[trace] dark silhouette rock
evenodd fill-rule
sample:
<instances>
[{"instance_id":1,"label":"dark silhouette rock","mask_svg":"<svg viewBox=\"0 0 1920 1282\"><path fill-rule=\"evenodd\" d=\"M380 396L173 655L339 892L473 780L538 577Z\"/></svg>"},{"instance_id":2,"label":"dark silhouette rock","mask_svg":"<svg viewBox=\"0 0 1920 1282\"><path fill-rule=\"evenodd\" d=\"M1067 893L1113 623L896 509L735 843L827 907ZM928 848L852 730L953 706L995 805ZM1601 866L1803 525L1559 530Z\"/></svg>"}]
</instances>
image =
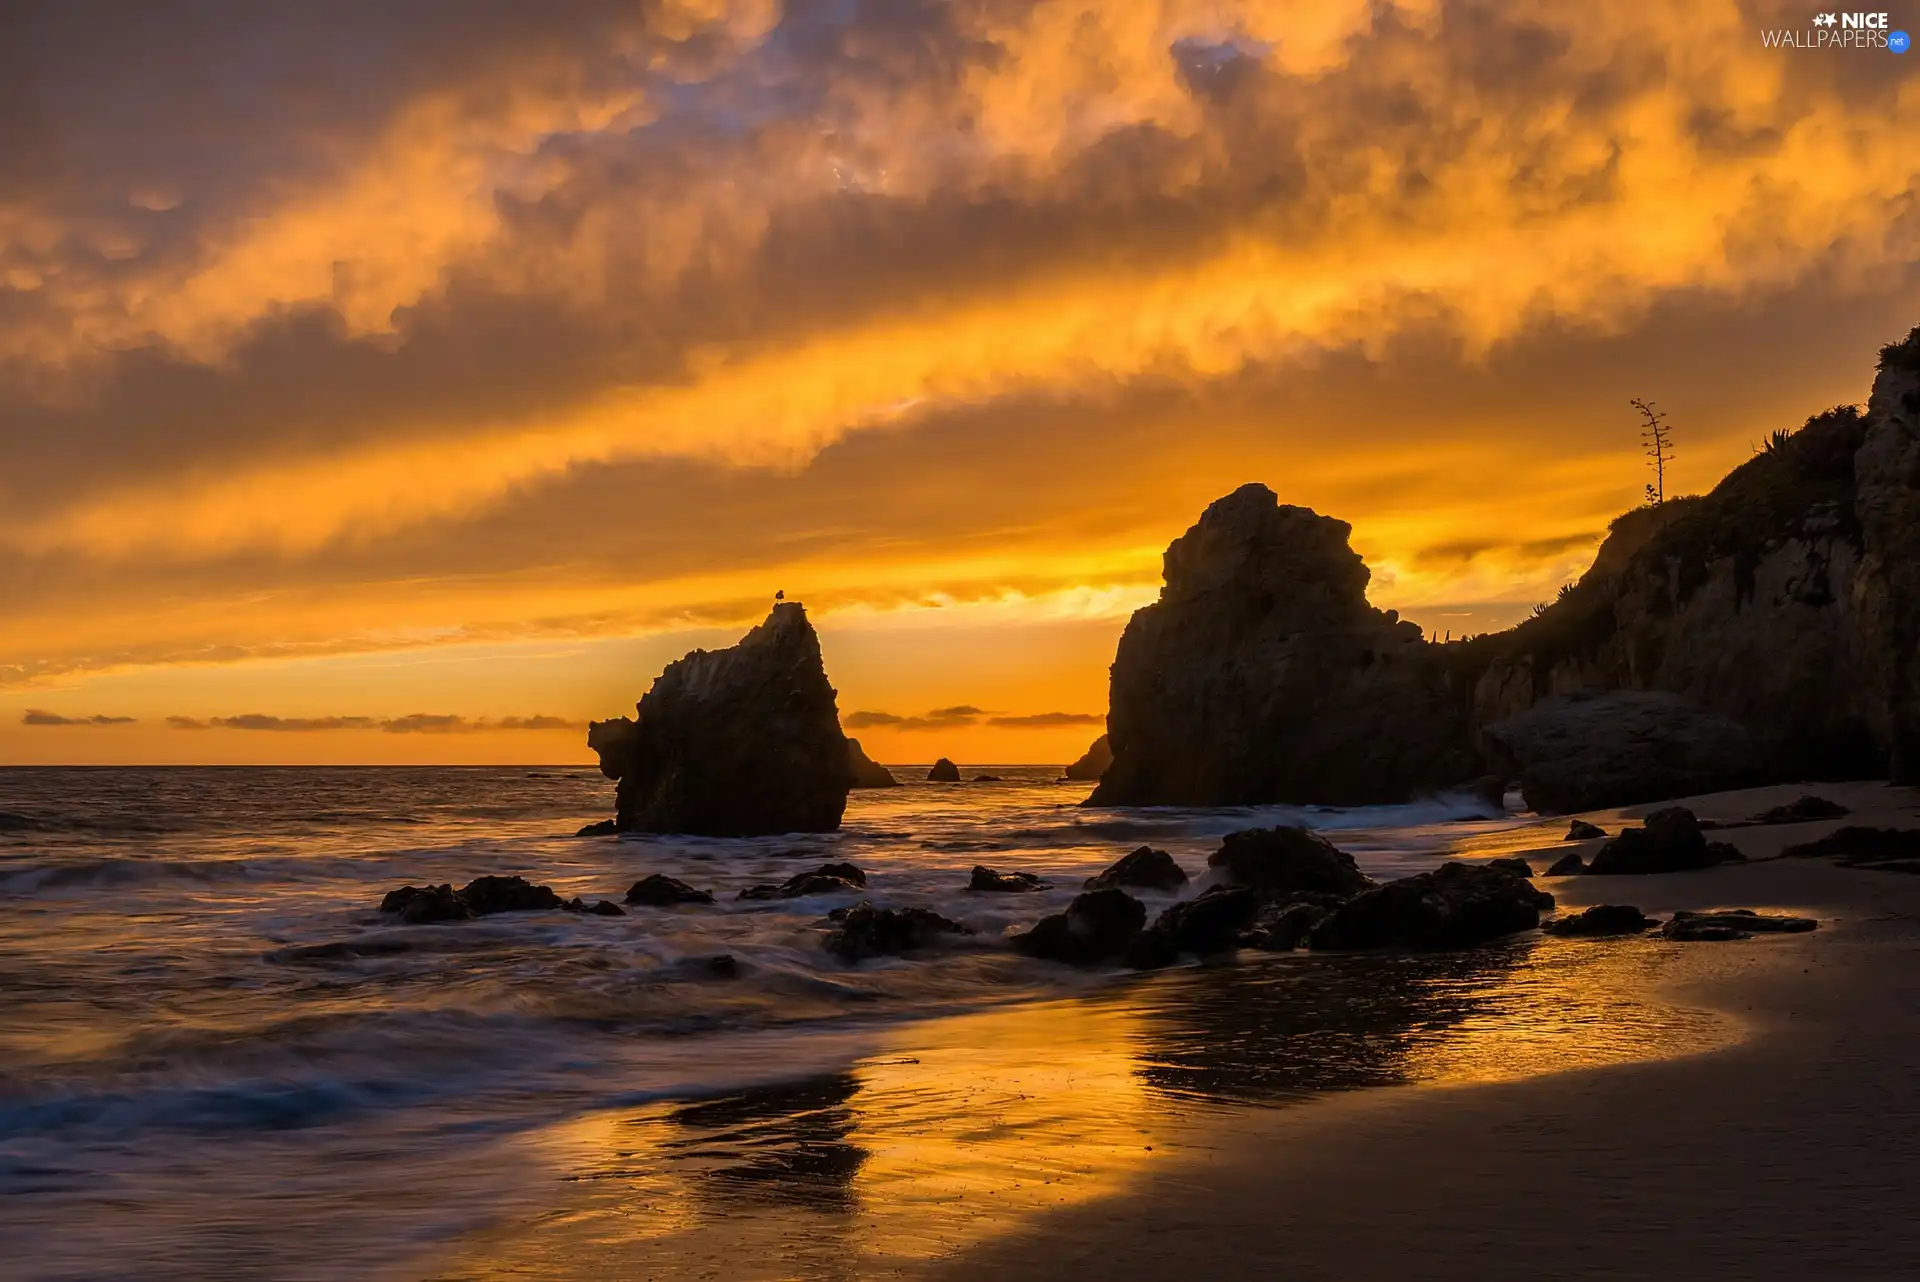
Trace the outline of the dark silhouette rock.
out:
<instances>
[{"instance_id":1,"label":"dark silhouette rock","mask_svg":"<svg viewBox=\"0 0 1920 1282\"><path fill-rule=\"evenodd\" d=\"M449 883L436 886L420 887L408 886L386 893L379 908L382 913L395 914L406 924L426 924L470 919L477 915Z\"/></svg>"},{"instance_id":2,"label":"dark silhouette rock","mask_svg":"<svg viewBox=\"0 0 1920 1282\"><path fill-rule=\"evenodd\" d=\"M784 602L731 649L696 651L668 665L638 705L637 718L592 724L588 742L599 754L603 773L619 780L617 821L621 830L735 836L837 830L851 783L847 742L839 724L834 691L824 672L817 636L798 602Z\"/></svg>"},{"instance_id":3,"label":"dark silhouette rock","mask_svg":"<svg viewBox=\"0 0 1920 1282\"><path fill-rule=\"evenodd\" d=\"M736 958L730 954L719 954L707 958L704 963L704 967L708 974L716 978L731 979L738 977L740 968Z\"/></svg>"},{"instance_id":4,"label":"dark silhouette rock","mask_svg":"<svg viewBox=\"0 0 1920 1282\"><path fill-rule=\"evenodd\" d=\"M955 764L949 759L942 757L930 768L927 778L929 782L959 782L961 778L960 772Z\"/></svg>"},{"instance_id":5,"label":"dark silhouette rock","mask_svg":"<svg viewBox=\"0 0 1920 1282\"><path fill-rule=\"evenodd\" d=\"M1658 923L1646 917L1637 906L1602 904L1591 906L1580 913L1553 918L1541 927L1544 934L1562 937L1601 937L1640 933Z\"/></svg>"},{"instance_id":6,"label":"dark silhouette rock","mask_svg":"<svg viewBox=\"0 0 1920 1282\"><path fill-rule=\"evenodd\" d=\"M1357 867L1351 856L1308 828L1281 826L1273 828L1244 830L1226 835L1219 850L1207 859L1209 867L1220 870L1226 883L1254 888L1264 900L1278 900L1294 892L1318 892L1353 896L1374 884Z\"/></svg>"},{"instance_id":7,"label":"dark silhouette rock","mask_svg":"<svg viewBox=\"0 0 1920 1282\"><path fill-rule=\"evenodd\" d=\"M1523 859L1516 857L1503 857L1489 860L1488 867L1504 869L1520 876L1530 878L1535 875L1530 864Z\"/></svg>"},{"instance_id":8,"label":"dark silhouette rock","mask_svg":"<svg viewBox=\"0 0 1920 1282\"><path fill-rule=\"evenodd\" d=\"M1312 931L1307 944L1316 951L1391 948L1437 950L1467 947L1538 926L1540 911L1553 906L1553 897L1536 889L1528 880L1503 869L1453 862L1434 870L1380 885L1343 903Z\"/></svg>"},{"instance_id":9,"label":"dark silhouette rock","mask_svg":"<svg viewBox=\"0 0 1920 1282\"><path fill-rule=\"evenodd\" d=\"M1884 729L1889 774L1895 783L1920 785L1920 328L1914 329L1903 342L1883 348L1864 423L1864 440L1851 462L1856 489L1854 507L1861 533L1862 558L1851 599L1867 660L1872 707ZM1844 696L1837 688L1855 674L1795 668L1795 673L1837 699Z\"/></svg>"},{"instance_id":10,"label":"dark silhouette rock","mask_svg":"<svg viewBox=\"0 0 1920 1282\"><path fill-rule=\"evenodd\" d=\"M1701 869L1739 858L1738 852L1725 843L1708 843L1693 812L1683 807L1669 807L1647 814L1641 827L1627 827L1597 850L1586 871L1590 875L1655 874Z\"/></svg>"},{"instance_id":11,"label":"dark silhouette rock","mask_svg":"<svg viewBox=\"0 0 1920 1282\"><path fill-rule=\"evenodd\" d=\"M1098 781L1111 763L1113 758L1107 734L1103 734L1095 739L1083 755L1065 768L1064 778L1075 781Z\"/></svg>"},{"instance_id":12,"label":"dark silhouette rock","mask_svg":"<svg viewBox=\"0 0 1920 1282\"><path fill-rule=\"evenodd\" d=\"M858 739L849 737L847 741L847 752L853 788L858 789L898 787L900 783L887 768L874 761L865 754Z\"/></svg>"},{"instance_id":13,"label":"dark silhouette rock","mask_svg":"<svg viewBox=\"0 0 1920 1282\"><path fill-rule=\"evenodd\" d=\"M1848 825L1816 840L1789 846L1783 853L1789 856L1833 858L1850 867L1896 865L1920 859L1920 829L1895 829Z\"/></svg>"},{"instance_id":14,"label":"dark silhouette rock","mask_svg":"<svg viewBox=\"0 0 1920 1282\"><path fill-rule=\"evenodd\" d=\"M1142 845L1084 883L1084 889L1091 890L1109 887L1130 887L1163 891L1176 891L1187 884L1189 877L1167 852Z\"/></svg>"},{"instance_id":15,"label":"dark silhouette rock","mask_svg":"<svg viewBox=\"0 0 1920 1282\"><path fill-rule=\"evenodd\" d=\"M867 887L864 871L849 863L825 863L817 869L795 875L783 883L758 885L742 890L737 897L742 900L765 900L788 899L824 894L855 893Z\"/></svg>"},{"instance_id":16,"label":"dark silhouette rock","mask_svg":"<svg viewBox=\"0 0 1920 1282\"><path fill-rule=\"evenodd\" d=\"M1297 900L1282 904L1269 904L1263 907L1252 928L1242 936L1244 946L1271 952L1293 951L1305 945L1312 932L1331 914L1338 904L1315 900Z\"/></svg>"},{"instance_id":17,"label":"dark silhouette rock","mask_svg":"<svg viewBox=\"0 0 1920 1282\"><path fill-rule=\"evenodd\" d=\"M562 908L564 901L549 887L531 883L521 876L488 876L478 877L460 890L459 895L475 915L484 916L500 913L548 910Z\"/></svg>"},{"instance_id":18,"label":"dark silhouette rock","mask_svg":"<svg viewBox=\"0 0 1920 1282\"><path fill-rule=\"evenodd\" d=\"M989 774L981 774L975 776L972 781L975 783L996 783L1005 781L1001 777Z\"/></svg>"},{"instance_id":19,"label":"dark silhouette rock","mask_svg":"<svg viewBox=\"0 0 1920 1282\"><path fill-rule=\"evenodd\" d=\"M1506 815L1506 797L1507 787L1506 780L1501 775L1483 775L1472 782L1470 790L1476 799L1491 812L1494 817Z\"/></svg>"},{"instance_id":20,"label":"dark silhouette rock","mask_svg":"<svg viewBox=\"0 0 1920 1282\"><path fill-rule=\"evenodd\" d=\"M1074 965L1092 965L1118 958L1143 928L1146 914L1143 904L1115 887L1080 893L1065 912L1042 918L1031 930L1012 938L1013 947L1027 955Z\"/></svg>"},{"instance_id":21,"label":"dark silhouette rock","mask_svg":"<svg viewBox=\"0 0 1920 1282\"><path fill-rule=\"evenodd\" d=\"M1751 734L1736 722L1663 692L1615 691L1610 693L1549 698L1516 716L1487 726L1482 734L1490 755L1516 775L1528 807L1542 813L1559 813L1633 804L1744 786L1761 777L1761 761Z\"/></svg>"},{"instance_id":22,"label":"dark silhouette rock","mask_svg":"<svg viewBox=\"0 0 1920 1282\"><path fill-rule=\"evenodd\" d=\"M1836 819L1846 817L1850 812L1848 808L1825 798L1809 794L1801 797L1791 803L1770 808L1753 817L1753 822L1766 825L1801 823Z\"/></svg>"},{"instance_id":23,"label":"dark silhouette rock","mask_svg":"<svg viewBox=\"0 0 1920 1282\"><path fill-rule=\"evenodd\" d=\"M1031 892L1046 889L1050 884L1036 875L1024 872L1004 872L977 864L972 870L968 889L972 891L1015 893Z\"/></svg>"},{"instance_id":24,"label":"dark silhouette rock","mask_svg":"<svg viewBox=\"0 0 1920 1282\"><path fill-rule=\"evenodd\" d=\"M584 910L590 915L609 917L622 917L626 915L625 911L618 905L610 901L602 899L595 902Z\"/></svg>"},{"instance_id":25,"label":"dark silhouette rock","mask_svg":"<svg viewBox=\"0 0 1920 1282\"><path fill-rule=\"evenodd\" d=\"M1277 502L1272 490L1253 483L1217 501L1166 551L1161 599L1132 615L1112 664L1108 736L1113 758L1089 801L1089 805L1359 804L1402 801L1470 780L1482 772L1465 720L1465 704L1437 647L1426 645L1417 626L1366 602L1367 568L1349 546L1347 523Z\"/></svg>"},{"instance_id":26,"label":"dark silhouette rock","mask_svg":"<svg viewBox=\"0 0 1920 1282\"><path fill-rule=\"evenodd\" d=\"M686 903L711 904L715 902L712 892L698 889L676 878L656 873L635 882L624 897L627 904L651 906L668 906Z\"/></svg>"},{"instance_id":27,"label":"dark silhouette rock","mask_svg":"<svg viewBox=\"0 0 1920 1282\"><path fill-rule=\"evenodd\" d=\"M1569 853L1551 865L1544 875L1548 877L1558 877L1584 874L1587 870L1587 866L1578 853Z\"/></svg>"},{"instance_id":28,"label":"dark silhouette rock","mask_svg":"<svg viewBox=\"0 0 1920 1282\"><path fill-rule=\"evenodd\" d=\"M855 963L868 958L914 951L927 947L943 935L972 935L974 931L962 924L922 908L881 908L863 900L837 916L837 924L826 938L826 949L844 961Z\"/></svg>"},{"instance_id":29,"label":"dark silhouette rock","mask_svg":"<svg viewBox=\"0 0 1920 1282\"><path fill-rule=\"evenodd\" d=\"M575 835L579 837L591 837L615 835L619 830L617 821L609 819L590 823L580 828Z\"/></svg>"},{"instance_id":30,"label":"dark silhouette rock","mask_svg":"<svg viewBox=\"0 0 1920 1282\"><path fill-rule=\"evenodd\" d=\"M19 831L25 831L33 829L38 826L37 822L28 815L7 811L0 811L0 832Z\"/></svg>"},{"instance_id":31,"label":"dark silhouette rock","mask_svg":"<svg viewBox=\"0 0 1920 1282\"><path fill-rule=\"evenodd\" d=\"M1677 912L1661 931L1665 938L1684 942L1738 940L1759 933L1801 933L1817 929L1817 919L1779 915L1764 915L1746 909L1704 912Z\"/></svg>"},{"instance_id":32,"label":"dark silhouette rock","mask_svg":"<svg viewBox=\"0 0 1920 1282\"><path fill-rule=\"evenodd\" d=\"M1239 947L1241 936L1253 924L1263 902L1259 893L1248 886L1215 886L1193 899L1170 905L1149 928L1135 936L1125 951L1124 962L1135 969L1148 969L1164 965L1182 953L1207 956L1231 951Z\"/></svg>"},{"instance_id":33,"label":"dark silhouette rock","mask_svg":"<svg viewBox=\"0 0 1920 1282\"><path fill-rule=\"evenodd\" d=\"M1564 840L1588 840L1607 836L1606 830L1585 820L1573 819Z\"/></svg>"}]
</instances>

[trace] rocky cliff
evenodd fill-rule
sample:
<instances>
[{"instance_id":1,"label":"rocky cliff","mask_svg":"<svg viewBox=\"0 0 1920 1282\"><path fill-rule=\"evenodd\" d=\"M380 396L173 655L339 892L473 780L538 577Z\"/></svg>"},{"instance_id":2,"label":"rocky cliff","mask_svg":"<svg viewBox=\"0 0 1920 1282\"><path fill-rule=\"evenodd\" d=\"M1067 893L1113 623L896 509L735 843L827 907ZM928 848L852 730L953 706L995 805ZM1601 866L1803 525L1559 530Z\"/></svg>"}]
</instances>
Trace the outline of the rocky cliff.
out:
<instances>
[{"instance_id":1,"label":"rocky cliff","mask_svg":"<svg viewBox=\"0 0 1920 1282\"><path fill-rule=\"evenodd\" d=\"M1853 611L1870 657L1873 690L1883 712L1890 774L1897 783L1920 784L1920 328L1914 329L1902 343L1885 347L1869 403L1867 436L1855 459L1856 511L1865 550L1854 586Z\"/></svg>"},{"instance_id":2,"label":"rocky cliff","mask_svg":"<svg viewBox=\"0 0 1920 1282\"><path fill-rule=\"evenodd\" d=\"M1364 595L1370 572L1349 545L1349 525L1300 507L1280 505L1270 489L1253 483L1215 502L1165 553L1161 599L1135 613L1123 634L1111 672L1108 738L1113 757L1088 805L1363 804L1394 801L1473 778L1478 765L1465 718L1467 702L1437 648L1422 642L1419 627L1370 606Z\"/></svg>"},{"instance_id":3,"label":"rocky cliff","mask_svg":"<svg viewBox=\"0 0 1920 1282\"><path fill-rule=\"evenodd\" d=\"M616 823L621 830L733 836L832 831L839 827L851 781L849 746L839 724L834 691L825 674L817 636L799 602L785 602L732 648L694 652L668 665L637 706L637 717L591 724L588 743L599 754L602 773L618 781Z\"/></svg>"}]
</instances>

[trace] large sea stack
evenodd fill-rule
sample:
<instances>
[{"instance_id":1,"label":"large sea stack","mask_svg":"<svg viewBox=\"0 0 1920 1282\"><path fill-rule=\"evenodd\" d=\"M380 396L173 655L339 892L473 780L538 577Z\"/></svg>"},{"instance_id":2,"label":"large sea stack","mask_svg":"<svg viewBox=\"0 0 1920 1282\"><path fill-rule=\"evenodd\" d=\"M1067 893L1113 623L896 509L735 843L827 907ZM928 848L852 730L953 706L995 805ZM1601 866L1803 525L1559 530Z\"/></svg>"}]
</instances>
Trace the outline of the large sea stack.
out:
<instances>
[{"instance_id":1,"label":"large sea stack","mask_svg":"<svg viewBox=\"0 0 1920 1282\"><path fill-rule=\"evenodd\" d=\"M693 652L669 665L637 705L637 718L592 723L588 743L599 755L602 772L618 782L616 823L621 830L731 836L833 831L839 827L851 782L849 746L839 724L834 690L826 678L817 637L799 602L777 604L766 620L730 649Z\"/></svg>"},{"instance_id":2,"label":"large sea stack","mask_svg":"<svg viewBox=\"0 0 1920 1282\"><path fill-rule=\"evenodd\" d=\"M1854 460L1856 507L1864 553L1852 598L1860 632L1865 640L1874 689L1884 713L1890 775L1898 784L1920 784L1920 328L1914 329L1902 343L1885 347L1869 403L1865 440Z\"/></svg>"},{"instance_id":3,"label":"large sea stack","mask_svg":"<svg viewBox=\"0 0 1920 1282\"><path fill-rule=\"evenodd\" d=\"M1110 672L1109 739L1113 757L1088 805L1366 804L1392 802L1474 778L1480 768L1465 718L1466 702L1454 689L1438 649L1423 642L1419 627L1371 606L1364 595L1370 572L1349 545L1350 525L1301 507L1280 505L1269 488L1252 483L1217 501L1166 551L1161 599L1133 614Z\"/></svg>"}]
</instances>

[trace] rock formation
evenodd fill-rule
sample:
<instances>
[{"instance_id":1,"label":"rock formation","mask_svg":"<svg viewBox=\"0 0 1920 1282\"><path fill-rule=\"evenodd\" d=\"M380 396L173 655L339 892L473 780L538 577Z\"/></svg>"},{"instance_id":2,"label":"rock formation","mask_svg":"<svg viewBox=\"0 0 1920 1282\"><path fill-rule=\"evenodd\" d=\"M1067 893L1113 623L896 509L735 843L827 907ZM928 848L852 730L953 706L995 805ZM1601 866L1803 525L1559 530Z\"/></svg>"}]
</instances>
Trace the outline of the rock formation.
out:
<instances>
[{"instance_id":1,"label":"rock formation","mask_svg":"<svg viewBox=\"0 0 1920 1282\"><path fill-rule=\"evenodd\" d=\"M1228 834L1208 861L1208 867L1220 870L1224 883L1254 889L1264 901L1275 901L1302 893L1350 896L1368 889L1374 882L1359 870L1351 855L1337 848L1319 834L1305 828L1281 826L1273 828L1245 830Z\"/></svg>"},{"instance_id":2,"label":"rock formation","mask_svg":"<svg viewBox=\"0 0 1920 1282\"><path fill-rule=\"evenodd\" d=\"M1118 958L1140 933L1145 923L1145 906L1115 887L1084 892L1075 898L1066 911L1042 918L1028 931L1011 938L1016 949L1030 956L1077 965L1092 965Z\"/></svg>"},{"instance_id":3,"label":"rock formation","mask_svg":"<svg viewBox=\"0 0 1920 1282\"><path fill-rule=\"evenodd\" d=\"M1694 814L1683 807L1669 807L1649 813L1640 827L1627 827L1601 847L1585 870L1590 875L1667 873L1700 869L1745 858L1728 843L1708 841Z\"/></svg>"},{"instance_id":4,"label":"rock formation","mask_svg":"<svg viewBox=\"0 0 1920 1282\"><path fill-rule=\"evenodd\" d=\"M1920 328L1914 329L1903 342L1884 348L1868 407L1866 437L1854 459L1855 504L1863 552L1851 603L1866 650L1893 781L1905 784L1920 784Z\"/></svg>"},{"instance_id":5,"label":"rock formation","mask_svg":"<svg viewBox=\"0 0 1920 1282\"><path fill-rule=\"evenodd\" d=\"M587 742L599 755L602 772L618 782L616 820L621 830L731 836L833 831L839 827L850 785L848 744L839 724L834 692L825 675L817 637L799 602L783 602L733 648L694 652L669 665L638 704L636 717L592 724Z\"/></svg>"},{"instance_id":6,"label":"rock formation","mask_svg":"<svg viewBox=\"0 0 1920 1282\"><path fill-rule=\"evenodd\" d=\"M1050 884L1037 875L1021 871L1002 871L982 865L972 867L968 889L975 892L1025 893L1047 889Z\"/></svg>"},{"instance_id":7,"label":"rock formation","mask_svg":"<svg viewBox=\"0 0 1920 1282\"><path fill-rule=\"evenodd\" d=\"M742 889L737 896L738 900L759 901L799 898L823 894L852 894L865 889L867 882L865 872L850 862L826 863L813 870L797 874L780 884L761 884Z\"/></svg>"},{"instance_id":8,"label":"rock formation","mask_svg":"<svg viewBox=\"0 0 1920 1282\"><path fill-rule=\"evenodd\" d=\"M1528 806L1541 813L1563 813L1626 805L1735 788L1755 782L1763 775L1762 757L1751 733L1732 718L1700 708L1666 692L1621 690L1550 697L1517 715L1485 727L1482 735L1490 756L1516 776Z\"/></svg>"},{"instance_id":9,"label":"rock formation","mask_svg":"<svg viewBox=\"0 0 1920 1282\"><path fill-rule=\"evenodd\" d=\"M1065 768L1064 778L1075 781L1098 781L1111 763L1113 758L1108 735L1103 734L1095 739L1083 755Z\"/></svg>"},{"instance_id":10,"label":"rock formation","mask_svg":"<svg viewBox=\"0 0 1920 1282\"><path fill-rule=\"evenodd\" d=\"M1432 871L1386 883L1345 901L1312 931L1307 944L1316 951L1393 948L1436 950L1466 947L1537 926L1540 911L1554 906L1553 896L1536 889L1528 880L1503 869L1453 862Z\"/></svg>"},{"instance_id":11,"label":"rock formation","mask_svg":"<svg viewBox=\"0 0 1920 1282\"><path fill-rule=\"evenodd\" d=\"M1418 627L1367 604L1368 569L1348 545L1349 525L1299 507L1279 505L1271 489L1253 483L1215 502L1165 553L1161 599L1132 615L1110 673L1109 740L1114 758L1088 803L1095 805L1359 804L1401 801L1419 793L1470 780L1480 772L1464 715L1464 705L1436 648L1424 644Z\"/></svg>"},{"instance_id":12,"label":"rock formation","mask_svg":"<svg viewBox=\"0 0 1920 1282\"><path fill-rule=\"evenodd\" d=\"M956 765L949 759L942 757L931 767L927 777L929 782L959 782L961 778L960 773Z\"/></svg>"},{"instance_id":13,"label":"rock formation","mask_svg":"<svg viewBox=\"0 0 1920 1282\"><path fill-rule=\"evenodd\" d=\"M1749 908L1706 912L1677 911L1663 928L1662 935L1669 939L1681 941L1720 941L1744 939L1756 933L1802 933L1817 929L1818 921L1812 918L1760 914Z\"/></svg>"},{"instance_id":14,"label":"rock formation","mask_svg":"<svg viewBox=\"0 0 1920 1282\"><path fill-rule=\"evenodd\" d=\"M851 964L869 958L919 950L930 946L943 936L970 935L974 933L969 927L926 909L916 907L886 908L863 901L837 914L835 927L828 934L825 943L827 950Z\"/></svg>"},{"instance_id":15,"label":"rock formation","mask_svg":"<svg viewBox=\"0 0 1920 1282\"><path fill-rule=\"evenodd\" d=\"M709 891L701 890L670 876L655 873L636 882L629 888L624 901L632 905L668 906L686 903L713 904L716 897Z\"/></svg>"},{"instance_id":16,"label":"rock formation","mask_svg":"<svg viewBox=\"0 0 1920 1282\"><path fill-rule=\"evenodd\" d=\"M1185 886L1189 878L1168 852L1142 845L1084 883L1084 888L1090 890L1108 887L1133 887L1166 891L1176 891Z\"/></svg>"},{"instance_id":17,"label":"rock formation","mask_svg":"<svg viewBox=\"0 0 1920 1282\"><path fill-rule=\"evenodd\" d=\"M1600 904L1591 906L1580 913L1557 917L1542 926L1542 933L1553 936L1589 938L1641 933L1657 923L1646 917L1637 906Z\"/></svg>"},{"instance_id":18,"label":"rock formation","mask_svg":"<svg viewBox=\"0 0 1920 1282\"><path fill-rule=\"evenodd\" d=\"M887 768L874 761L865 754L858 739L849 737L847 741L848 757L852 778L852 787L856 789L885 788L902 786Z\"/></svg>"}]
</instances>

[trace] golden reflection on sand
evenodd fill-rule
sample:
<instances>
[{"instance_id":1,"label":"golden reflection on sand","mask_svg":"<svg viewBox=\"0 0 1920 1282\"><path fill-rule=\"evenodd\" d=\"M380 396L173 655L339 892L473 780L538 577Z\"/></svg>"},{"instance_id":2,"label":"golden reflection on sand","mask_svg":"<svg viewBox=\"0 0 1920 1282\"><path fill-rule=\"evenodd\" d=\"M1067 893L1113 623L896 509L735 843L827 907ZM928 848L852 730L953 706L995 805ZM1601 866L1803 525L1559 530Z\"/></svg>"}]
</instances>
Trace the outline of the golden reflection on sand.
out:
<instances>
[{"instance_id":1,"label":"golden reflection on sand","mask_svg":"<svg viewBox=\"0 0 1920 1282\"><path fill-rule=\"evenodd\" d=\"M894 1028L879 1048L840 1068L704 1100L585 1115L533 1136L542 1167L559 1175L549 1210L474 1236L441 1278L863 1277L915 1272L919 1265L1023 1228L1044 1212L1120 1193L1151 1163L1195 1159L1251 1107L1279 1107L1362 1086L1458 1085L1709 1050L1738 1035L1725 1017L1658 1002L1648 995L1684 961L1685 951L1652 938L1610 941L1526 940L1463 954L1271 958L1123 981L1089 998L1033 1003Z\"/></svg>"}]
</instances>

